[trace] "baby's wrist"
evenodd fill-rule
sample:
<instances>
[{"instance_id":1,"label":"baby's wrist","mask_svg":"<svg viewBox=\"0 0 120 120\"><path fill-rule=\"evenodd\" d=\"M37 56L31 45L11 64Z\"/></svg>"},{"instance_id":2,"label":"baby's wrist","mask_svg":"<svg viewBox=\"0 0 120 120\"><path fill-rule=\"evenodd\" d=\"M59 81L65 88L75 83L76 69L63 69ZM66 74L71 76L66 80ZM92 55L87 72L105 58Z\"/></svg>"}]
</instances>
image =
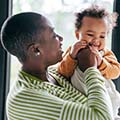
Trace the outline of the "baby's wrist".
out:
<instances>
[{"instance_id":1,"label":"baby's wrist","mask_svg":"<svg viewBox=\"0 0 120 120\"><path fill-rule=\"evenodd\" d=\"M69 56L73 59L75 60L76 56L70 53L69 52Z\"/></svg>"}]
</instances>

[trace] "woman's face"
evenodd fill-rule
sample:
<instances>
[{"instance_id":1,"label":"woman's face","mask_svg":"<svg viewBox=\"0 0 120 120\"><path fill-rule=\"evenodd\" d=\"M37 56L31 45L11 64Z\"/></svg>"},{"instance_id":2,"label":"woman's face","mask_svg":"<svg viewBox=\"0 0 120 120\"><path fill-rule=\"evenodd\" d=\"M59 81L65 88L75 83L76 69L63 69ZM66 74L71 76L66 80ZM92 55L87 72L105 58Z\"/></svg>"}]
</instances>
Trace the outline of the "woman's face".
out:
<instances>
[{"instance_id":1,"label":"woman's face","mask_svg":"<svg viewBox=\"0 0 120 120\"><path fill-rule=\"evenodd\" d=\"M107 36L108 30L107 25L104 19L101 19L89 17L84 17L82 21L82 25L79 31L79 36L81 36L81 38L79 39L86 41L88 43L89 43L95 47L99 50L103 49L105 46L105 39Z\"/></svg>"},{"instance_id":2,"label":"woman's face","mask_svg":"<svg viewBox=\"0 0 120 120\"><path fill-rule=\"evenodd\" d=\"M41 47L42 48L42 52L41 50L43 58L46 65L51 65L55 64L60 61L62 60L62 54L63 52L61 46L62 48L62 44L63 38L54 32L54 28L52 26L49 22L48 20L46 23L46 28L43 34L42 38L44 42L43 43Z\"/></svg>"}]
</instances>

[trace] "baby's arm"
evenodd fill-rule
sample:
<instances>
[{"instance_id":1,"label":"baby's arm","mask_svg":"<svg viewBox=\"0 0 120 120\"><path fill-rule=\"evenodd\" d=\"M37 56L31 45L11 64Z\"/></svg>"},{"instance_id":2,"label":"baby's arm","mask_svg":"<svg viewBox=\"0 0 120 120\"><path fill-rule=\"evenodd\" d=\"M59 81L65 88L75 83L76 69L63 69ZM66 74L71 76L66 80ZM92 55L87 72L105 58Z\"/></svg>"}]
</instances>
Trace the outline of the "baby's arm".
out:
<instances>
[{"instance_id":1,"label":"baby's arm","mask_svg":"<svg viewBox=\"0 0 120 120\"><path fill-rule=\"evenodd\" d=\"M116 57L113 52L107 49L105 49L105 55L104 53L103 58L100 66L98 67L101 72L105 78L110 79L117 79L115 78L119 77L120 73L120 63L118 62Z\"/></svg>"},{"instance_id":2,"label":"baby's arm","mask_svg":"<svg viewBox=\"0 0 120 120\"><path fill-rule=\"evenodd\" d=\"M64 76L68 78L71 77L76 67L77 63L76 56L78 52L78 51L86 46L86 43L83 41L79 41L75 42L71 47L69 47L63 56L63 57L62 61L58 64L58 72Z\"/></svg>"},{"instance_id":3,"label":"baby's arm","mask_svg":"<svg viewBox=\"0 0 120 120\"><path fill-rule=\"evenodd\" d=\"M58 64L58 68L57 68L59 73L68 78L71 76L72 76L73 73L75 68L76 68L77 62L76 60L71 57L69 53L71 49L71 47L69 47L63 56L63 57L62 61Z\"/></svg>"}]
</instances>

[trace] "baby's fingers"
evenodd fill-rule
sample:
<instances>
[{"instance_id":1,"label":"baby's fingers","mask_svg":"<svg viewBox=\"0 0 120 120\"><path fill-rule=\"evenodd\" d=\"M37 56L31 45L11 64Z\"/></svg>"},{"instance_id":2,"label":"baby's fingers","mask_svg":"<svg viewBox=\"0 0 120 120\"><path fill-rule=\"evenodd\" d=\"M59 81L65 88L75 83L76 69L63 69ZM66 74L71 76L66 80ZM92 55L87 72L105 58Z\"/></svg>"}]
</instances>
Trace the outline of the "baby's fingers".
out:
<instances>
[{"instance_id":1,"label":"baby's fingers","mask_svg":"<svg viewBox=\"0 0 120 120\"><path fill-rule=\"evenodd\" d=\"M89 46L90 49L92 53L94 53L97 57L98 55L98 50L95 48L91 46Z\"/></svg>"}]
</instances>

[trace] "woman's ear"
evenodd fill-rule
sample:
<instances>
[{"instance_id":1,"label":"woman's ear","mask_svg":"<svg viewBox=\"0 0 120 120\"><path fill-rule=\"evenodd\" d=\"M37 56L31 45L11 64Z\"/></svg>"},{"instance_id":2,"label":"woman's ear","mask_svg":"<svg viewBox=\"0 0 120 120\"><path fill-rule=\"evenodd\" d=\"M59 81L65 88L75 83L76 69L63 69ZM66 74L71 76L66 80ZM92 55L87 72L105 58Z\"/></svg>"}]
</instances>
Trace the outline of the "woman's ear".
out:
<instances>
[{"instance_id":1,"label":"woman's ear","mask_svg":"<svg viewBox=\"0 0 120 120\"><path fill-rule=\"evenodd\" d=\"M75 35L78 40L79 40L79 31L75 31Z\"/></svg>"},{"instance_id":2,"label":"woman's ear","mask_svg":"<svg viewBox=\"0 0 120 120\"><path fill-rule=\"evenodd\" d=\"M31 45L28 49L28 54L29 58L31 55L32 57L35 56L39 56L40 54L39 44L35 44Z\"/></svg>"}]
</instances>

